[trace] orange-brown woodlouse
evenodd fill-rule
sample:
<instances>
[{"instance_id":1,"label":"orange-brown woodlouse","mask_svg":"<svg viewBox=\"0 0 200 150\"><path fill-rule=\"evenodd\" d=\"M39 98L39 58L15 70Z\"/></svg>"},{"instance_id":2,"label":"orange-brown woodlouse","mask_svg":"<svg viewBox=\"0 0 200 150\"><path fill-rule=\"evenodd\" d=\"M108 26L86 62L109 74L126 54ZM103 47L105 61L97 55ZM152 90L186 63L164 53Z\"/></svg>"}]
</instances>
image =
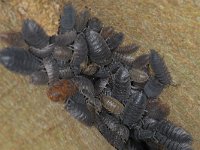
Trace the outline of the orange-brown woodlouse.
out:
<instances>
[{"instance_id":1,"label":"orange-brown woodlouse","mask_svg":"<svg viewBox=\"0 0 200 150\"><path fill-rule=\"evenodd\" d=\"M61 79L63 80L60 80L52 85L52 86L48 88L47 93L47 97L48 95L49 99L55 102L63 102L67 99L69 98L67 97L74 95L78 90L78 88L75 83L74 84L71 80L67 80Z\"/></svg>"}]
</instances>

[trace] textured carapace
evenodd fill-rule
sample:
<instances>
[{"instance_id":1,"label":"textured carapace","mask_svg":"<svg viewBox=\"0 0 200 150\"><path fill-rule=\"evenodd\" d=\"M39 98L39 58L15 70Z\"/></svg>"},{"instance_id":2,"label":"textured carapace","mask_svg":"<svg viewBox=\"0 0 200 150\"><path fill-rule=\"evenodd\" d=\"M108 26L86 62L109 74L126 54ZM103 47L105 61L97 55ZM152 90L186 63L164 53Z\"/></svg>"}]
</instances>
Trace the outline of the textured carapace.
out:
<instances>
[{"instance_id":1,"label":"textured carapace","mask_svg":"<svg viewBox=\"0 0 200 150\"><path fill-rule=\"evenodd\" d=\"M96 17L92 17L88 22L88 27L91 31L92 30L96 32L100 32L102 28L102 22Z\"/></svg>"},{"instance_id":2,"label":"textured carapace","mask_svg":"<svg viewBox=\"0 0 200 150\"><path fill-rule=\"evenodd\" d=\"M135 44L131 44L129 45L128 45L121 47L117 47L119 48L115 49L115 53L116 52L124 54L131 54L137 51L138 49L139 51L139 46Z\"/></svg>"},{"instance_id":3,"label":"textured carapace","mask_svg":"<svg viewBox=\"0 0 200 150\"><path fill-rule=\"evenodd\" d=\"M29 49L30 52L34 55L38 57L43 58L50 56L54 49L54 45L52 44L50 45L48 45L43 48L39 49L41 48L36 48L31 46Z\"/></svg>"},{"instance_id":4,"label":"textured carapace","mask_svg":"<svg viewBox=\"0 0 200 150\"><path fill-rule=\"evenodd\" d=\"M38 48L43 48L49 44L49 37L41 26L33 20L30 19L26 19L23 24L22 30L22 34L25 41L28 45Z\"/></svg>"},{"instance_id":5,"label":"textured carapace","mask_svg":"<svg viewBox=\"0 0 200 150\"><path fill-rule=\"evenodd\" d=\"M131 87L130 77L129 73L127 69L123 67L120 67L115 74L113 78L113 84L112 93L112 97L116 98L117 99L122 103L124 104L127 100L130 95Z\"/></svg>"},{"instance_id":6,"label":"textured carapace","mask_svg":"<svg viewBox=\"0 0 200 150\"><path fill-rule=\"evenodd\" d=\"M0 53L0 64L1 64L9 70L14 72L23 74L28 75L29 75L34 72L40 70L42 65L41 62L28 51L22 48L11 47L3 49Z\"/></svg>"},{"instance_id":7,"label":"textured carapace","mask_svg":"<svg viewBox=\"0 0 200 150\"><path fill-rule=\"evenodd\" d=\"M105 41L100 35L100 34L92 30L87 30L86 33L86 37L89 48L89 56L91 60L92 61L96 63L97 64L102 65L106 65L110 63L112 59L112 54L108 46Z\"/></svg>"},{"instance_id":8,"label":"textured carapace","mask_svg":"<svg viewBox=\"0 0 200 150\"><path fill-rule=\"evenodd\" d=\"M166 65L164 61L158 53L159 52L154 51L156 50L151 50L150 63L151 67L155 74L155 78L157 78L161 83L165 85L170 84L172 79L171 80L171 76Z\"/></svg>"},{"instance_id":9,"label":"textured carapace","mask_svg":"<svg viewBox=\"0 0 200 150\"><path fill-rule=\"evenodd\" d=\"M124 37L124 34L121 32L117 33L115 33L110 36L110 37L106 39L106 43L107 43L109 48L110 48L111 51L116 49L123 41Z\"/></svg>"},{"instance_id":10,"label":"textured carapace","mask_svg":"<svg viewBox=\"0 0 200 150\"><path fill-rule=\"evenodd\" d=\"M94 109L90 108L88 108L86 104L85 97L81 94L78 92L76 94L68 98L65 104L65 109L76 119L88 126L92 126L94 124L95 118Z\"/></svg>"},{"instance_id":11,"label":"textured carapace","mask_svg":"<svg viewBox=\"0 0 200 150\"><path fill-rule=\"evenodd\" d=\"M55 36L55 45L63 47L67 46L72 43L73 43L73 42L75 39L77 35L75 30L71 30L73 31L66 31L65 33Z\"/></svg>"},{"instance_id":12,"label":"textured carapace","mask_svg":"<svg viewBox=\"0 0 200 150\"><path fill-rule=\"evenodd\" d=\"M71 3L67 3L69 4L65 5L61 16L60 19L59 34L63 34L68 31L70 31L74 28L76 17L76 11L72 5Z\"/></svg>"},{"instance_id":13,"label":"textured carapace","mask_svg":"<svg viewBox=\"0 0 200 150\"><path fill-rule=\"evenodd\" d=\"M113 52L113 57L115 60L120 62L124 64L125 65L132 66L133 62L134 62L134 58L132 56L123 54L117 52Z\"/></svg>"},{"instance_id":14,"label":"textured carapace","mask_svg":"<svg viewBox=\"0 0 200 150\"><path fill-rule=\"evenodd\" d=\"M88 51L87 44L83 34L79 34L76 39L73 45L74 52L72 56L72 60L71 60L70 64L75 74L79 74L81 70L80 71L80 66L83 61L84 63L84 61L87 57Z\"/></svg>"},{"instance_id":15,"label":"textured carapace","mask_svg":"<svg viewBox=\"0 0 200 150\"><path fill-rule=\"evenodd\" d=\"M58 81L59 79L59 74L58 65L56 61L53 57L47 57L43 59L43 64L45 68L48 75L49 80L49 84L51 85Z\"/></svg>"},{"instance_id":16,"label":"textured carapace","mask_svg":"<svg viewBox=\"0 0 200 150\"><path fill-rule=\"evenodd\" d=\"M73 95L78 91L78 87L76 85L72 80L67 80L63 79L61 80L60 80L55 83L47 89L47 95L49 98L51 100L55 102L62 102L64 101L69 97Z\"/></svg>"},{"instance_id":17,"label":"textured carapace","mask_svg":"<svg viewBox=\"0 0 200 150\"><path fill-rule=\"evenodd\" d=\"M76 19L75 28L77 32L82 32L86 27L88 21L90 17L90 13L88 9L86 9L82 11L77 15Z\"/></svg>"},{"instance_id":18,"label":"textured carapace","mask_svg":"<svg viewBox=\"0 0 200 150\"><path fill-rule=\"evenodd\" d=\"M132 81L136 82L137 83L143 83L147 81L149 77L147 73L143 71L138 69L133 68L129 70L130 76Z\"/></svg>"},{"instance_id":19,"label":"textured carapace","mask_svg":"<svg viewBox=\"0 0 200 150\"><path fill-rule=\"evenodd\" d=\"M175 126L175 125L170 122L166 120L163 120L159 122L157 126L157 131L161 134L162 134L168 138L169 139L173 141L175 141L179 143L187 143L191 144L192 140L192 138L190 134L186 132L183 128Z\"/></svg>"},{"instance_id":20,"label":"textured carapace","mask_svg":"<svg viewBox=\"0 0 200 150\"><path fill-rule=\"evenodd\" d=\"M164 85L161 83L155 78L153 78L151 77L145 85L144 87L144 91L146 95L150 98L154 98L159 96L164 88Z\"/></svg>"},{"instance_id":21,"label":"textured carapace","mask_svg":"<svg viewBox=\"0 0 200 150\"><path fill-rule=\"evenodd\" d=\"M160 134L158 131L155 135L156 142L162 145L168 150L192 150L191 146L189 144L185 143L181 144L177 142L173 141L169 139L165 136L161 134Z\"/></svg>"},{"instance_id":22,"label":"textured carapace","mask_svg":"<svg viewBox=\"0 0 200 150\"><path fill-rule=\"evenodd\" d=\"M137 97L138 98L128 101L127 104L126 104L123 112L122 119L123 123L129 127L129 128L133 128L133 126L137 124L140 119L141 119L143 114L144 114L144 111L146 107L147 102L147 98L143 92L140 92Z\"/></svg>"},{"instance_id":23,"label":"textured carapace","mask_svg":"<svg viewBox=\"0 0 200 150\"><path fill-rule=\"evenodd\" d=\"M119 115L123 112L124 108L123 104L121 103L116 99L110 96L103 95L102 97L101 95L101 101L104 108L106 109L110 112L116 115Z\"/></svg>"}]
</instances>

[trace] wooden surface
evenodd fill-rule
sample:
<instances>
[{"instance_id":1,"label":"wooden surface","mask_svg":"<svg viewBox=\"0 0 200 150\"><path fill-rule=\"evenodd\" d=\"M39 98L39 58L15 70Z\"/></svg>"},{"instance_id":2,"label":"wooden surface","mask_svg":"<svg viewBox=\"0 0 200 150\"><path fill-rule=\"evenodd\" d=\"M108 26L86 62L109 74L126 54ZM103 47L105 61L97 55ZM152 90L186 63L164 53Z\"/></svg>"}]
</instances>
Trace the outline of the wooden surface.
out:
<instances>
[{"instance_id":1,"label":"wooden surface","mask_svg":"<svg viewBox=\"0 0 200 150\"><path fill-rule=\"evenodd\" d=\"M133 42L141 45L141 52L147 52L151 48L155 48L163 55L175 82L179 85L175 87L171 86L164 91L161 96L162 100L170 105L171 111L170 119L177 124L182 126L193 135L194 141L193 146L195 150L200 149L200 0L103 0L73 0L74 5L79 11L86 6L91 9L92 14L102 19L105 25L113 25L117 30L125 33L125 43L129 43ZM108 150L113 149L94 128L87 128L71 117L63 108L63 104L52 103L46 98L45 87L37 87L29 84L27 78L12 73L0 66L0 150L36 150L40 149L47 150L62 150L66 149L73 150ZM30 0L12 0L6 1L0 0L0 32L13 31L19 31L21 27L22 19L29 18L33 18L42 25L49 34L53 34L57 31L59 15L65 2L60 0L38 0L34 1ZM1 47L7 46L1 43Z\"/></svg>"}]
</instances>

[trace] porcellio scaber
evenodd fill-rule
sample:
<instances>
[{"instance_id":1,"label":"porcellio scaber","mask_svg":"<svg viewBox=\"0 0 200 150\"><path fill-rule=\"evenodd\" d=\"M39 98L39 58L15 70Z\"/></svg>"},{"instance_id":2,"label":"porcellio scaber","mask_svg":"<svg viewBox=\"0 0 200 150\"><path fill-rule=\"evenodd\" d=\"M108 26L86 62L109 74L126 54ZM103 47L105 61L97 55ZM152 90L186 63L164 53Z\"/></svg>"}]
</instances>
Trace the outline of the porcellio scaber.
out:
<instances>
[{"instance_id":1,"label":"porcellio scaber","mask_svg":"<svg viewBox=\"0 0 200 150\"><path fill-rule=\"evenodd\" d=\"M170 112L167 104L160 101L159 96L163 90L171 84L172 78L164 60L160 54L155 50L150 49L149 53L143 54L136 57L133 54L139 51L140 46L134 43L126 45L122 45L125 39L124 33L115 31L113 27L104 25L102 21L97 17L91 15L88 8L78 13L71 3L67 3L64 7L63 11L60 17L58 31L53 35L48 35L40 24L31 19L24 20L21 32L12 33L19 39L13 40L8 32L6 42L14 45L0 50L0 64L9 70L24 75L29 75L31 84L40 85L47 85L47 96L51 101L64 103L66 111L73 117L85 125L90 127L94 126L111 145L119 150L142 149L148 150L164 148L170 150L191 150L192 136L181 127L177 126L167 118ZM16 41L20 41L18 48L16 42ZM26 43L26 46L20 47ZM2 35L7 36L4 32Z\"/></svg>"}]
</instances>

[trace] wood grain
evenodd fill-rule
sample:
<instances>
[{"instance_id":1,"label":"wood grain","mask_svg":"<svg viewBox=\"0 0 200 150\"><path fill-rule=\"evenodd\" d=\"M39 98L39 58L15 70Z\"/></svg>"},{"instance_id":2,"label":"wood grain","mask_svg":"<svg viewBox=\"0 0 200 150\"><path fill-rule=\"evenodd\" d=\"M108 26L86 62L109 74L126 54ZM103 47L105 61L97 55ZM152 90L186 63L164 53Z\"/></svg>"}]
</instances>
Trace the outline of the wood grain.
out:
<instances>
[{"instance_id":1,"label":"wood grain","mask_svg":"<svg viewBox=\"0 0 200 150\"><path fill-rule=\"evenodd\" d=\"M105 25L113 25L117 30L125 33L125 43L129 43L133 42L141 46L141 53L147 53L150 48L155 48L162 54L177 85L168 87L161 95L161 99L169 104L171 109L170 119L177 124L182 126L193 135L194 141L193 146L195 150L200 149L200 58L200 4L199 0L148 0L150 1L142 0L73 0L73 3L77 10L81 10L86 6L91 9L92 15L97 16L103 21ZM0 114L1 118L0 123L0 149L5 150L23 150L28 149L32 150L37 149L62 150L66 149L75 150L94 150L92 149L101 150L101 149L108 150L113 149L99 133L93 128L88 128L69 116L61 104L54 103L49 101L45 93L45 87L37 87L29 84L27 78L20 75L12 74L0 65ZM30 18L34 19L41 24L50 35L57 32L58 22L60 12L63 6L68 1L60 0L14 0L6 1L0 0L0 32L17 31L21 29L22 20L26 18ZM7 46L1 42L1 47Z\"/></svg>"}]
</instances>

